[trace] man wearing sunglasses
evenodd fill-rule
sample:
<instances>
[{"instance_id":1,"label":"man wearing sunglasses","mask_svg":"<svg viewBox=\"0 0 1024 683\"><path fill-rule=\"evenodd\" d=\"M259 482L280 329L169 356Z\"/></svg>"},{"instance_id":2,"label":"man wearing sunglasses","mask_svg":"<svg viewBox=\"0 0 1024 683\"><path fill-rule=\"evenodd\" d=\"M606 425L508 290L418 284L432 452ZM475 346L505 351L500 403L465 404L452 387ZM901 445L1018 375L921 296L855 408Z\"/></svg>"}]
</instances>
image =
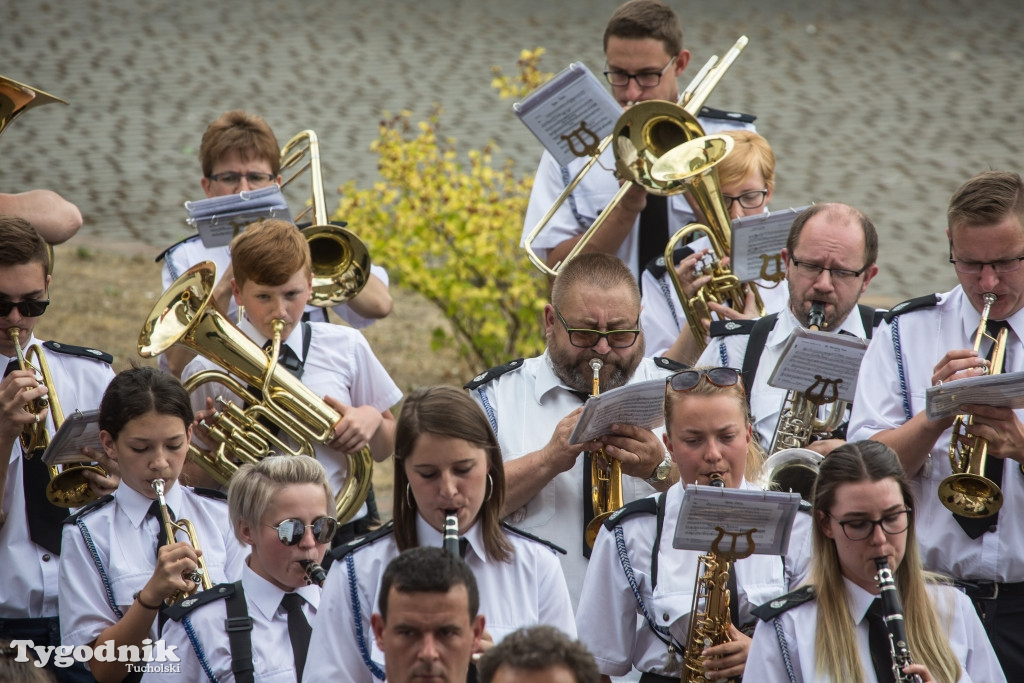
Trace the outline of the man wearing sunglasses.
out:
<instances>
[{"instance_id":1,"label":"man wearing sunglasses","mask_svg":"<svg viewBox=\"0 0 1024 683\"><path fill-rule=\"evenodd\" d=\"M483 373L465 386L485 411L497 437L505 464L506 492L504 511L507 521L517 527L551 540L568 551L560 558L575 609L589 556L583 533L591 511L591 468L583 454L603 448L607 456L621 462L623 498L627 502L667 488L675 478L661 439L661 428L652 431L628 424L617 425L616 433L593 443L571 444L568 439L593 388L592 358L601 360L600 389L602 393L627 384L664 377L682 366L666 359L643 358L644 336L639 326L640 296L636 281L627 267L613 255L588 252L567 263L554 281L551 299L544 312L547 348L543 356L516 360Z\"/></svg>"},{"instance_id":2,"label":"man wearing sunglasses","mask_svg":"<svg viewBox=\"0 0 1024 683\"><path fill-rule=\"evenodd\" d=\"M604 33L605 75L613 96L625 109L638 102L660 100L676 103L678 96L678 81L690 61L690 52L684 48L681 22L672 9L660 0L630 0L619 7L609 19ZM618 255L638 279L646 264L662 253L672 232L694 220L694 213L682 194L666 198L648 194L642 186L634 185L612 212L607 221L588 243L587 250ZM620 183L611 170L615 168L614 153L610 144L601 157L598 167L586 174L568 200L562 204L545 229L533 242L536 251L551 267L563 260L620 188ZM546 150L539 163L524 223L523 242L590 157L581 157L562 168ZM704 108L699 113L699 121L707 134L730 128L753 129L753 116Z\"/></svg>"},{"instance_id":3,"label":"man wearing sunglasses","mask_svg":"<svg viewBox=\"0 0 1024 683\"><path fill-rule=\"evenodd\" d=\"M877 272L878 237L874 225L866 215L851 206L839 203L815 204L799 214L790 229L786 247L782 252L789 295L789 306L778 313L756 320L736 320L714 321L711 326L711 340L698 361L698 365L722 365L741 369L758 437L765 448L771 444L787 391L769 386L768 381L794 329L809 327L811 306L817 302L824 304L824 331L870 338L877 318L874 309L856 304ZM824 455L842 442L843 424L836 437L812 442L808 447Z\"/></svg>"},{"instance_id":4,"label":"man wearing sunglasses","mask_svg":"<svg viewBox=\"0 0 1024 683\"><path fill-rule=\"evenodd\" d=\"M104 391L114 375L110 366L111 356L100 351L54 342L42 342L34 336L35 326L49 305L50 275L46 273L48 258L45 242L29 223L20 218L0 216L0 331L0 360L5 370L0 386L0 454L0 499L0 566L5 567L5 577L0 583L0 640L28 639L38 646L60 645L57 611L57 575L62 523L69 510L50 504L45 492L49 479L48 469L41 461L41 451L25 454L20 436L26 427L40 425L51 438L56 428L51 415L58 402L64 415L98 408ZM21 370L14 338L23 352L35 346L45 360L57 396L50 395L34 370ZM118 478L84 472L97 498L117 488ZM92 680L81 664L67 669L56 669L59 680ZM88 457L100 462L108 473L116 470L106 456L88 449ZM46 396L50 406L30 412L27 405ZM34 366L42 365L37 357L28 358Z\"/></svg>"},{"instance_id":5,"label":"man wearing sunglasses","mask_svg":"<svg viewBox=\"0 0 1024 683\"><path fill-rule=\"evenodd\" d=\"M1024 461L1024 412L1006 407L964 405L959 408L973 419L961 433L987 442L987 455L983 468L976 454L968 458L970 467L1001 490L1002 508L990 515L972 519L953 514L939 501L939 485L952 474L948 449L953 438L953 418L930 421L925 412L926 389L944 382L991 373L1024 371L1024 268L1024 181L1017 172L987 171L974 176L954 192L947 211L948 256L960 285L946 293L926 295L898 305L890 311L862 362L850 428L850 438L880 440L895 450L917 490L916 518L925 568L952 576L974 601L1008 680L1024 680L1024 479L1019 464ZM1003 367L993 367L992 348L1001 328L1007 330ZM988 313L987 336L975 345L987 294L996 295ZM970 492L961 511L984 498Z\"/></svg>"}]
</instances>

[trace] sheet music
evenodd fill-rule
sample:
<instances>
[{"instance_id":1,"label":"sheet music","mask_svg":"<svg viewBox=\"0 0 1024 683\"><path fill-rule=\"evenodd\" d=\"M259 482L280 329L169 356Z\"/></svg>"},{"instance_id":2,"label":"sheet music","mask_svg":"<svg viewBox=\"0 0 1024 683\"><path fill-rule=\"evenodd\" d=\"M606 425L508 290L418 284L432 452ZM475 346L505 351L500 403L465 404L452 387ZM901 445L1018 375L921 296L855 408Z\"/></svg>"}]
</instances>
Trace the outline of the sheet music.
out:
<instances>
[{"instance_id":1,"label":"sheet music","mask_svg":"<svg viewBox=\"0 0 1024 683\"><path fill-rule=\"evenodd\" d=\"M569 438L569 443L580 443L596 439L612 433L611 424L630 424L652 430L664 424L664 398L666 379L660 378L636 383L617 388L588 399L573 431Z\"/></svg>"},{"instance_id":2,"label":"sheet music","mask_svg":"<svg viewBox=\"0 0 1024 683\"><path fill-rule=\"evenodd\" d=\"M730 270L743 282L752 281L762 277L762 268L767 275L777 272L785 272L780 257L778 261L774 260L785 246L790 228L796 216L808 207L805 206L738 218L732 222L731 263Z\"/></svg>"},{"instance_id":3,"label":"sheet music","mask_svg":"<svg viewBox=\"0 0 1024 683\"><path fill-rule=\"evenodd\" d=\"M580 156L593 154L583 150L588 145L595 146L611 133L623 110L606 88L582 62L575 62L512 107L514 112L562 167Z\"/></svg>"},{"instance_id":4,"label":"sheet music","mask_svg":"<svg viewBox=\"0 0 1024 683\"><path fill-rule=\"evenodd\" d=\"M1024 371L972 377L947 382L926 389L926 414L929 420L935 420L956 415L961 412L960 407L966 404L974 404L1018 409L1024 407Z\"/></svg>"},{"instance_id":5,"label":"sheet music","mask_svg":"<svg viewBox=\"0 0 1024 683\"><path fill-rule=\"evenodd\" d=\"M82 447L90 447L100 452L103 450L99 437L98 410L83 411L78 411L66 417L63 423L51 440L49 445L43 454L42 459L46 465L51 466L73 463L92 462L89 458L82 455Z\"/></svg>"},{"instance_id":6,"label":"sheet music","mask_svg":"<svg viewBox=\"0 0 1024 683\"><path fill-rule=\"evenodd\" d=\"M824 389L827 404L832 402L832 386L836 387L837 399L852 402L854 398L859 368L867 348L867 341L851 335L796 328L787 341L779 360L768 381L769 386L806 393L815 384L815 391Z\"/></svg>"},{"instance_id":7,"label":"sheet music","mask_svg":"<svg viewBox=\"0 0 1024 683\"><path fill-rule=\"evenodd\" d=\"M236 194L214 197L193 201L186 201L184 205L189 214L186 222L196 228L204 245L209 248L223 246L229 244L233 237L254 221L263 219L274 218L291 221L291 214L279 187L275 184L264 188L244 191Z\"/></svg>"},{"instance_id":8,"label":"sheet music","mask_svg":"<svg viewBox=\"0 0 1024 683\"><path fill-rule=\"evenodd\" d=\"M705 552L710 550L721 529L728 532L743 533L753 529L754 554L783 554L787 551L793 521L798 511L801 499L798 493L724 488L691 484L685 488L673 540L673 547ZM732 536L726 535L720 543L719 548L725 550L730 547ZM744 550L745 535L738 540L737 550Z\"/></svg>"}]
</instances>

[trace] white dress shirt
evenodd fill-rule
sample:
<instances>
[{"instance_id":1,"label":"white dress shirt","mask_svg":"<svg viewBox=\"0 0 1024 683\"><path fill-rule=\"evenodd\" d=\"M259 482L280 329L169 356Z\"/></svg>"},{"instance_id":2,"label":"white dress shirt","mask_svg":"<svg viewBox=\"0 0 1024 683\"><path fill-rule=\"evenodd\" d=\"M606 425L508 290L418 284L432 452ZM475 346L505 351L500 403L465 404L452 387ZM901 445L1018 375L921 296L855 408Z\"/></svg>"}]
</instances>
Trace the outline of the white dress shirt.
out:
<instances>
[{"instance_id":1,"label":"white dress shirt","mask_svg":"<svg viewBox=\"0 0 1024 683\"><path fill-rule=\"evenodd\" d=\"M177 646L176 654L181 659L176 672L149 673L144 676L143 681L199 681L208 679L200 661L200 655L220 683L228 683L235 680L232 670L232 654L225 624L227 617L225 600L216 600L193 610L180 621L169 620L165 623L161 637L167 646ZM243 566L241 578L248 615L252 620L251 640L255 681L262 683L294 683L297 679L292 646L288 631L288 615L280 603L287 593L254 572L246 562ZM305 599L302 609L307 621L312 624L320 599L320 586L310 585L294 590ZM187 628L195 635L190 639Z\"/></svg>"},{"instance_id":2,"label":"white dress shirt","mask_svg":"<svg viewBox=\"0 0 1024 683\"><path fill-rule=\"evenodd\" d=\"M82 515L77 522L64 525L59 577L59 610L62 643L75 646L90 644L106 629L121 620L108 601L108 594L122 614L133 604L135 594L144 587L155 571L160 518L146 515L153 501L122 482L110 501ZM199 495L189 488L174 484L165 491L165 499L176 519L188 519L194 525L208 575L214 584L239 579L248 549L235 538L229 521L226 501ZM85 537L86 530L103 571L102 576ZM156 641L157 623L155 619L149 635Z\"/></svg>"},{"instance_id":3,"label":"white dress shirt","mask_svg":"<svg viewBox=\"0 0 1024 683\"><path fill-rule=\"evenodd\" d=\"M503 460L507 462L541 449L550 439L559 421L582 404L582 400L568 389L554 373L549 356L546 351L542 356L527 359L515 370L505 373L472 391L471 395L482 405L497 436ZM584 458L578 456L572 468L559 474L547 484L525 505L505 518L511 525L550 540L567 551L560 558L575 609L588 563L582 553L583 535L583 504ZM654 489L642 479L623 475L622 482L623 501L628 502L653 493ZM673 372L656 364L652 359L643 358L628 384L667 376ZM665 429L658 427L653 431L660 440Z\"/></svg>"},{"instance_id":4,"label":"white dress shirt","mask_svg":"<svg viewBox=\"0 0 1024 683\"><path fill-rule=\"evenodd\" d=\"M579 639L593 653L601 674L620 677L634 668L639 671L670 675L664 671L668 646L650 627L629 583L619 554L615 533L603 527L595 543L576 616ZM657 585L653 586L652 550L656 534L657 516L638 512L620 521L627 554L644 606L660 628L668 628L675 642L684 646L676 649L676 658L681 662L687 637L700 552L672 548L684 490L682 484L675 484L666 492L665 511L657 557ZM737 561L730 570L736 577L738 595L731 596L738 606L741 627L756 622L750 610L775 596L785 593L802 581L807 572L810 554L810 520L807 514L797 513L786 556L754 555ZM742 489L757 490L754 485L744 481Z\"/></svg>"},{"instance_id":5,"label":"white dress shirt","mask_svg":"<svg viewBox=\"0 0 1024 683\"><path fill-rule=\"evenodd\" d=\"M19 440L10 451L3 506L6 521L0 528L0 566L4 567L0 588L0 619L57 617L58 557L32 542L29 534L23 478L22 448ZM86 411L98 408L105 390L115 373L103 360L52 352L40 346L48 365L62 410L68 416L76 410ZM53 436L52 411L48 419L48 431ZM42 342L32 337L25 348ZM11 359L0 356L4 369Z\"/></svg>"},{"instance_id":6,"label":"white dress shirt","mask_svg":"<svg viewBox=\"0 0 1024 683\"><path fill-rule=\"evenodd\" d=\"M939 624L946 629L949 644L962 669L959 683L999 683L1006 680L986 634L969 599L951 586L928 585L928 591L939 617ZM817 635L817 600L810 600L777 616L782 626L797 682L805 683L828 683L834 680L818 672L815 654L815 642ZM771 622L759 622L748 655L748 662L757 662L757 681L765 683L788 683L790 679L786 671L776 631ZM869 624L866 615L876 596L844 578L850 611L857 619L854 631L865 683L878 683L872 663L868 641Z\"/></svg>"},{"instance_id":7,"label":"white dress shirt","mask_svg":"<svg viewBox=\"0 0 1024 683\"><path fill-rule=\"evenodd\" d=\"M998 518L997 531L970 539L939 500L937 491L940 482L951 474L948 451L952 431L948 428L937 440L924 467L911 478L915 498L915 517L922 556L926 568L962 579L1012 583L1024 581L1024 479L1017 462L1009 459L1005 461L1001 487L1004 502ZM959 286L941 297L936 306L911 311L897 317L903 368L911 416L925 410L925 391L930 387L934 366L950 350L972 348L980 317ZM907 422L892 336L892 325L883 322L879 327L861 365L855 402L849 430L850 439L868 439L880 431L895 428ZM1024 350L1021 345L1021 334L1024 330L1024 313L1024 308L1007 319L1011 328L1006 347L1005 372L1024 371ZM983 357L988 353L992 342L985 340L978 353ZM1024 410L1016 410L1017 417L1024 420Z\"/></svg>"},{"instance_id":8,"label":"white dress shirt","mask_svg":"<svg viewBox=\"0 0 1024 683\"><path fill-rule=\"evenodd\" d=\"M376 644L370 624L371 613L379 612L380 582L386 566L399 552L392 532L361 547L333 563L324 587L321 603L313 629L303 680L313 682L332 680L369 683L382 680L372 674L360 651L359 643L365 643L366 654L380 671L384 671L384 654ZM485 616L485 627L496 644L516 629L537 624L552 625L575 639L576 629L565 581L553 550L543 544L510 531L504 533L515 551L508 563L487 557L481 524L474 524L463 537L469 542L464 558L477 582L480 600L479 613ZM421 546L442 547L443 535L417 515L417 533Z\"/></svg>"}]
</instances>

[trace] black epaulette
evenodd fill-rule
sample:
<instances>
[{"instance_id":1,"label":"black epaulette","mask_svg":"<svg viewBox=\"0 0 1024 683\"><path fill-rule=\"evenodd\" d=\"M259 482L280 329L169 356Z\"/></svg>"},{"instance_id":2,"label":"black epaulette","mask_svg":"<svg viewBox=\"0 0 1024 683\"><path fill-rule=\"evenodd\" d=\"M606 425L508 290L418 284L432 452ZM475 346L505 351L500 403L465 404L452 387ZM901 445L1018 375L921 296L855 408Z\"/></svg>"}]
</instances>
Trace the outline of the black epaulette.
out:
<instances>
[{"instance_id":1,"label":"black epaulette","mask_svg":"<svg viewBox=\"0 0 1024 683\"><path fill-rule=\"evenodd\" d=\"M619 523L624 519L633 515L642 513L656 515L658 511L657 507L658 497L644 497L631 502L618 509L605 520L604 527L610 531Z\"/></svg>"},{"instance_id":2,"label":"black epaulette","mask_svg":"<svg viewBox=\"0 0 1024 683\"><path fill-rule=\"evenodd\" d=\"M938 304L939 300L939 296L933 293L904 301L894 306L883 314L883 318L887 323L891 323L894 318L907 312L920 309L932 307Z\"/></svg>"},{"instance_id":3,"label":"black epaulette","mask_svg":"<svg viewBox=\"0 0 1024 683\"><path fill-rule=\"evenodd\" d=\"M225 501L227 500L227 494L221 490L201 487L191 487L194 493L200 496Z\"/></svg>"},{"instance_id":4,"label":"black epaulette","mask_svg":"<svg viewBox=\"0 0 1024 683\"><path fill-rule=\"evenodd\" d=\"M210 589L200 591L178 603L164 609L161 613L168 619L179 621L196 609L213 601L230 597L235 591L235 583L223 583L214 586Z\"/></svg>"},{"instance_id":5,"label":"black epaulette","mask_svg":"<svg viewBox=\"0 0 1024 683\"><path fill-rule=\"evenodd\" d=\"M110 364L113 362L113 356L100 350L87 347L76 346L53 341L46 341L41 345L48 350L58 353L98 360Z\"/></svg>"},{"instance_id":6,"label":"black epaulette","mask_svg":"<svg viewBox=\"0 0 1024 683\"><path fill-rule=\"evenodd\" d=\"M505 522L500 522L501 527L507 531L536 542L546 546L559 553L564 555L567 554L565 549L545 539L522 530L512 526Z\"/></svg>"},{"instance_id":7,"label":"black epaulette","mask_svg":"<svg viewBox=\"0 0 1024 683\"><path fill-rule=\"evenodd\" d=\"M710 338L723 337L743 334L749 336L757 320L744 320L715 320L711 321L710 330Z\"/></svg>"},{"instance_id":8,"label":"black epaulette","mask_svg":"<svg viewBox=\"0 0 1024 683\"><path fill-rule=\"evenodd\" d=\"M691 367L687 365L666 357L653 357L652 359L657 366L675 372L688 369Z\"/></svg>"},{"instance_id":9,"label":"black epaulette","mask_svg":"<svg viewBox=\"0 0 1024 683\"><path fill-rule=\"evenodd\" d=\"M754 115L736 112L733 112L706 107L702 107L698 114L698 117L710 119L723 120L745 123L752 123L758 118Z\"/></svg>"},{"instance_id":10,"label":"black epaulette","mask_svg":"<svg viewBox=\"0 0 1024 683\"><path fill-rule=\"evenodd\" d=\"M184 238L168 247L156 257L155 262L159 263L174 249L188 241L192 240L201 239L198 233Z\"/></svg>"},{"instance_id":11,"label":"black epaulette","mask_svg":"<svg viewBox=\"0 0 1024 683\"><path fill-rule=\"evenodd\" d=\"M788 610L814 599L816 595L813 586L806 585L791 592L773 599L751 610L752 614L764 621L772 619Z\"/></svg>"},{"instance_id":12,"label":"black epaulette","mask_svg":"<svg viewBox=\"0 0 1024 683\"><path fill-rule=\"evenodd\" d=\"M332 559L332 562L337 561L352 552L379 539L394 533L394 522L391 520L380 527L371 531L344 544L338 546L332 549L328 553Z\"/></svg>"},{"instance_id":13,"label":"black epaulette","mask_svg":"<svg viewBox=\"0 0 1024 683\"><path fill-rule=\"evenodd\" d=\"M70 515L63 520L62 524L75 524L77 520L94 511L113 500L113 494L107 494L97 499L78 509L74 514Z\"/></svg>"},{"instance_id":14,"label":"black epaulette","mask_svg":"<svg viewBox=\"0 0 1024 683\"><path fill-rule=\"evenodd\" d=\"M646 270L652 274L656 279L660 279L667 271L664 255L659 255L651 260L646 266ZM682 260L694 253L692 248L688 246L678 246L673 253L674 263L677 264Z\"/></svg>"},{"instance_id":15,"label":"black epaulette","mask_svg":"<svg viewBox=\"0 0 1024 683\"><path fill-rule=\"evenodd\" d=\"M503 365L492 368L477 376L472 380L464 385L463 388L469 390L473 390L507 373L517 369L523 365L524 358L517 358Z\"/></svg>"}]
</instances>

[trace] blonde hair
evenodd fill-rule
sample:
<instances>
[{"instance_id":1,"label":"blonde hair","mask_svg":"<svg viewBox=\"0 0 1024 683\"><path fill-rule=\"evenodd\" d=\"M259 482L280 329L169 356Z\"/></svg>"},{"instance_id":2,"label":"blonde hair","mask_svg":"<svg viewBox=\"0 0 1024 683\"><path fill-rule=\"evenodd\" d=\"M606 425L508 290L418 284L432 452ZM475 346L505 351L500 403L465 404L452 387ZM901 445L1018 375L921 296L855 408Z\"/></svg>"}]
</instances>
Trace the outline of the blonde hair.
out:
<instances>
[{"instance_id":1,"label":"blonde hair","mask_svg":"<svg viewBox=\"0 0 1024 683\"><path fill-rule=\"evenodd\" d=\"M773 150L764 137L752 131L746 130L728 130L721 133L734 139L734 149L717 166L720 185L732 185L742 183L756 171L760 172L768 190L774 189L776 160Z\"/></svg>"},{"instance_id":2,"label":"blonde hair","mask_svg":"<svg viewBox=\"0 0 1024 683\"><path fill-rule=\"evenodd\" d=\"M228 494L229 517L236 537L240 542L245 543L240 533L240 522L244 520L254 527L259 525L275 493L283 486L293 484L312 484L320 486L324 490L326 505L325 514L335 516L334 495L323 465L313 458L305 455L287 456L268 456L254 464L248 463L239 467L230 480Z\"/></svg>"}]
</instances>

